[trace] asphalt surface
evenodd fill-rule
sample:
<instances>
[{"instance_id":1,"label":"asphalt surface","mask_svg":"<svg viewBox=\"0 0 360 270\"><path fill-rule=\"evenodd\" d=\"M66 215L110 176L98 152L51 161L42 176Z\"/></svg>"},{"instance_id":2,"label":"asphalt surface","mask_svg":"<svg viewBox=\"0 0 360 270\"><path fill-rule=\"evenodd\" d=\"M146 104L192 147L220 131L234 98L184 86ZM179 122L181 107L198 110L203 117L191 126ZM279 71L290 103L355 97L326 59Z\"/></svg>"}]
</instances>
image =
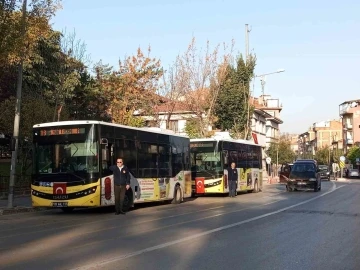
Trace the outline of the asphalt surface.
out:
<instances>
[{"instance_id":1,"label":"asphalt surface","mask_svg":"<svg viewBox=\"0 0 360 270\"><path fill-rule=\"evenodd\" d=\"M192 199L179 205L163 204L140 206L123 216L115 216L112 208L84 210L75 211L69 214L56 210L0 216L0 269L7 269L182 269L302 269L360 269L360 180L343 182L332 182L324 181L320 192L302 191L288 193L282 185L266 186L262 193L240 195L235 198L217 196Z\"/></svg>"}]
</instances>

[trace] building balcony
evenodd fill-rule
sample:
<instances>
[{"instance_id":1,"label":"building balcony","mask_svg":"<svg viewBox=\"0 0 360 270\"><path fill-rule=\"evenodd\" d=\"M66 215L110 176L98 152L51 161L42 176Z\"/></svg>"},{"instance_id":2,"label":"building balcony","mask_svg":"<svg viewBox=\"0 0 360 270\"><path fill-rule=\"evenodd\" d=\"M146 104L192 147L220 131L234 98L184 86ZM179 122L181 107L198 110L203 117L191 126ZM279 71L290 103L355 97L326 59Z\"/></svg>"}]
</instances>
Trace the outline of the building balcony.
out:
<instances>
[{"instance_id":1,"label":"building balcony","mask_svg":"<svg viewBox=\"0 0 360 270\"><path fill-rule=\"evenodd\" d=\"M347 139L346 142L347 145L352 145L353 143L353 139Z\"/></svg>"},{"instance_id":2,"label":"building balcony","mask_svg":"<svg viewBox=\"0 0 360 270\"><path fill-rule=\"evenodd\" d=\"M342 126L347 129L352 129L353 127L352 123L346 123Z\"/></svg>"}]
</instances>

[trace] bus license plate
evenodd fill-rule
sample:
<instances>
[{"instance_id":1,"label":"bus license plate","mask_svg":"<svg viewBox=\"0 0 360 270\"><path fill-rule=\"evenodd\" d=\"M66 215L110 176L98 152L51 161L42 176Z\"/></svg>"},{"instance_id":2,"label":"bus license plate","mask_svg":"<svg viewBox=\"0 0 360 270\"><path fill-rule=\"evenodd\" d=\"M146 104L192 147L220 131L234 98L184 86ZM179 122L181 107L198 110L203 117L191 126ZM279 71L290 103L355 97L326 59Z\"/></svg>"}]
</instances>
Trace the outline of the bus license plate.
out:
<instances>
[{"instance_id":1,"label":"bus license plate","mask_svg":"<svg viewBox=\"0 0 360 270\"><path fill-rule=\"evenodd\" d=\"M68 202L53 202L52 205L54 207L67 207L68 206Z\"/></svg>"}]
</instances>

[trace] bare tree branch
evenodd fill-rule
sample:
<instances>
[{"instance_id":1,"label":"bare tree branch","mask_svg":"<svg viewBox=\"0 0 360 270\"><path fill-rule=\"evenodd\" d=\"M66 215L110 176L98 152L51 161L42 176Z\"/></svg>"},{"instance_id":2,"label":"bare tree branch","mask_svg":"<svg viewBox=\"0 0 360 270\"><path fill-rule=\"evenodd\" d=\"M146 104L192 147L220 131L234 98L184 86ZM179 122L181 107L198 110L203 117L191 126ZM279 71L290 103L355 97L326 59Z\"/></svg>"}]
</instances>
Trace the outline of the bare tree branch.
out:
<instances>
[{"instance_id":1,"label":"bare tree branch","mask_svg":"<svg viewBox=\"0 0 360 270\"><path fill-rule=\"evenodd\" d=\"M224 43L223 46L223 50L220 54L221 45L217 45L211 50L209 41L208 41L204 50L197 48L195 38L193 38L186 52L179 57L179 63L183 71L183 75L187 81L187 85L184 89L184 97L189 110L193 111L200 127L201 132L200 136L207 136L207 130L209 126L212 126L213 120L213 108L223 79L225 78L228 64L232 61L232 53L234 45L234 39L232 42L230 48Z\"/></svg>"},{"instance_id":2,"label":"bare tree branch","mask_svg":"<svg viewBox=\"0 0 360 270\"><path fill-rule=\"evenodd\" d=\"M68 33L66 29L66 27L62 32L61 47L62 51L67 55L81 62L86 66L89 66L91 63L91 59L90 54L86 54L87 50L85 42L80 40L81 39L77 39L75 30L75 28L73 32Z\"/></svg>"}]
</instances>

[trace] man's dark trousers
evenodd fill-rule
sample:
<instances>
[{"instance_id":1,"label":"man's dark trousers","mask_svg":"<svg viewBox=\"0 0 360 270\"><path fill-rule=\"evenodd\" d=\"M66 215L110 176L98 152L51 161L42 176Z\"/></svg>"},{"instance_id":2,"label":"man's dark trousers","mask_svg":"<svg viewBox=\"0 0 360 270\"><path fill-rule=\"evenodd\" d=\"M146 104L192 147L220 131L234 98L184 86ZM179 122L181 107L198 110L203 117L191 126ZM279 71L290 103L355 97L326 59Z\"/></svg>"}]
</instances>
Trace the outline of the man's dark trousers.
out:
<instances>
[{"instance_id":1,"label":"man's dark trousers","mask_svg":"<svg viewBox=\"0 0 360 270\"><path fill-rule=\"evenodd\" d=\"M116 213L120 213L123 212L123 204L125 196L126 189L126 185L114 185L115 203L115 205Z\"/></svg>"},{"instance_id":2,"label":"man's dark trousers","mask_svg":"<svg viewBox=\"0 0 360 270\"><path fill-rule=\"evenodd\" d=\"M229 186L230 192L229 196L235 196L236 194L236 181L229 181L230 183L230 188Z\"/></svg>"}]
</instances>

